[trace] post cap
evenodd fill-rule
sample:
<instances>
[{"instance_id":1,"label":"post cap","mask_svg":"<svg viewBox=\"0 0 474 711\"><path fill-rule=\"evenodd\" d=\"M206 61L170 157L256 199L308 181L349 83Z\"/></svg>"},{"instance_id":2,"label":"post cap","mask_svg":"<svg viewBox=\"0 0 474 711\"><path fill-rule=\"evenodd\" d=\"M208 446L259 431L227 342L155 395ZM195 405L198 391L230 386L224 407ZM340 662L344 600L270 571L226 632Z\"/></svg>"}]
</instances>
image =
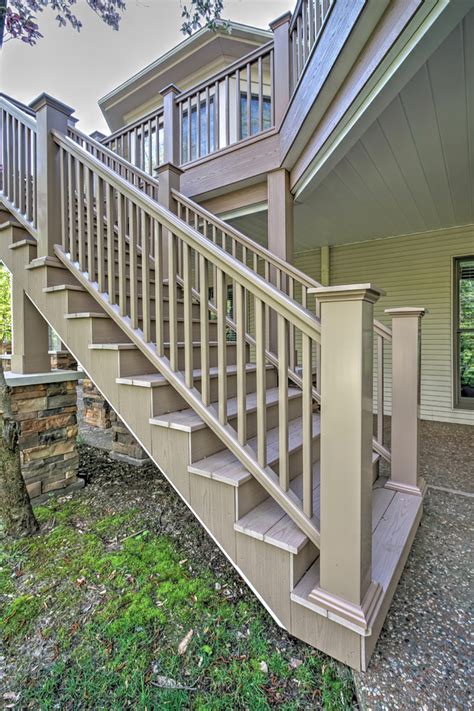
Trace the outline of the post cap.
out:
<instances>
[{"instance_id":1,"label":"post cap","mask_svg":"<svg viewBox=\"0 0 474 711\"><path fill-rule=\"evenodd\" d=\"M405 317L416 316L420 318L429 313L427 309L423 307L400 307L398 308L393 308L385 309L385 313L393 317Z\"/></svg>"},{"instance_id":2,"label":"post cap","mask_svg":"<svg viewBox=\"0 0 474 711\"><path fill-rule=\"evenodd\" d=\"M273 32L282 25L290 23L292 18L292 14L289 10L283 14L279 16L274 20L269 23L269 27Z\"/></svg>"},{"instance_id":3,"label":"post cap","mask_svg":"<svg viewBox=\"0 0 474 711\"><path fill-rule=\"evenodd\" d=\"M90 135L90 137L98 142L100 142L107 137L106 136L106 135L100 131L98 130L94 130Z\"/></svg>"},{"instance_id":4,"label":"post cap","mask_svg":"<svg viewBox=\"0 0 474 711\"><path fill-rule=\"evenodd\" d=\"M172 93L177 94L181 93L181 91L175 84L171 83L167 85L159 92L164 98L167 94Z\"/></svg>"},{"instance_id":5,"label":"post cap","mask_svg":"<svg viewBox=\"0 0 474 711\"><path fill-rule=\"evenodd\" d=\"M370 283L364 284L355 284L312 288L308 289L308 294L314 294L320 302L341 301L352 301L363 300L375 303L381 296L385 296L386 292Z\"/></svg>"},{"instance_id":6,"label":"post cap","mask_svg":"<svg viewBox=\"0 0 474 711\"><path fill-rule=\"evenodd\" d=\"M175 173L175 174L180 176L184 171L180 168L174 164L170 162L164 162L154 169L155 174L158 176L162 173L168 170Z\"/></svg>"},{"instance_id":7,"label":"post cap","mask_svg":"<svg viewBox=\"0 0 474 711\"><path fill-rule=\"evenodd\" d=\"M56 99L48 94L44 92L30 102L29 106L32 110L36 112L46 106L53 108L69 117L74 113L75 109Z\"/></svg>"}]
</instances>

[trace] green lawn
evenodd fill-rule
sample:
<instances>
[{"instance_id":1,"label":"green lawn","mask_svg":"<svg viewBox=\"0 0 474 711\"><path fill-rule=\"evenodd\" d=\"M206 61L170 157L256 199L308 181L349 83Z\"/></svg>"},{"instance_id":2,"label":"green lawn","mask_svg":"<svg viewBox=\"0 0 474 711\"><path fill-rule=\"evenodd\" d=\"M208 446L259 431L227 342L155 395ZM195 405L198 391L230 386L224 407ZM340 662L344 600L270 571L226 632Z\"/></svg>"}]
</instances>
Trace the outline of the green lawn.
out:
<instances>
[{"instance_id":1,"label":"green lawn","mask_svg":"<svg viewBox=\"0 0 474 711\"><path fill-rule=\"evenodd\" d=\"M251 593L245 590L236 600L204 561L190 563L176 536L159 535L148 529L138 507L110 515L93 514L84 494L87 489L62 503L55 500L35 510L42 524L41 533L32 539L14 542L3 540L0 567L0 622L9 668L2 692L5 701L17 708L52 709L226 709L309 708L342 709L352 708L354 695L351 677L346 669L280 631Z\"/></svg>"}]
</instances>

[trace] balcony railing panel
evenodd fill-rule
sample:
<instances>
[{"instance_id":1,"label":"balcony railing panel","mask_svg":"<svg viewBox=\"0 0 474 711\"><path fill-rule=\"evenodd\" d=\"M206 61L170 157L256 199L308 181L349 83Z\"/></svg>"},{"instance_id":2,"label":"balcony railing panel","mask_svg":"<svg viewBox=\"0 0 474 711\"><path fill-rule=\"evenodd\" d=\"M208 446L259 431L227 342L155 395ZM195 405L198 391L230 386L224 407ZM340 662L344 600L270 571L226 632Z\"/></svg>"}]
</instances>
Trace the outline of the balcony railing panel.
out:
<instances>
[{"instance_id":1,"label":"balcony railing panel","mask_svg":"<svg viewBox=\"0 0 474 711\"><path fill-rule=\"evenodd\" d=\"M330 11L336 0L299 0L294 11L290 26L291 76L292 90L294 90L305 69L307 61L313 49L317 42Z\"/></svg>"},{"instance_id":2,"label":"balcony railing panel","mask_svg":"<svg viewBox=\"0 0 474 711\"><path fill-rule=\"evenodd\" d=\"M164 131L163 124L163 109L159 108L153 112L115 132L102 140L102 144L149 175L154 175L156 170L163 161Z\"/></svg>"}]
</instances>

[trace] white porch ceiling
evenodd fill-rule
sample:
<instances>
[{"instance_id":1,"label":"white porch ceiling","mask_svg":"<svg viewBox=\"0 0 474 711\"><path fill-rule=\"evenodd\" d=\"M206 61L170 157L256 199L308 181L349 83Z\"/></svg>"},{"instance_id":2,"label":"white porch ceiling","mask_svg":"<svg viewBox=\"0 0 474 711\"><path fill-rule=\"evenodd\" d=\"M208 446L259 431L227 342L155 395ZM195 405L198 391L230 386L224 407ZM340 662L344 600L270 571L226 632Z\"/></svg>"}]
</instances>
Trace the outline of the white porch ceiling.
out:
<instances>
[{"instance_id":1,"label":"white porch ceiling","mask_svg":"<svg viewBox=\"0 0 474 711\"><path fill-rule=\"evenodd\" d=\"M305 198L304 203L295 205L295 250L300 251L324 244L346 243L375 238L428 231L454 226L474 223L474 10L472 10L447 38L319 186ZM266 238L266 213L259 213L239 219L234 225L265 244Z\"/></svg>"}]
</instances>

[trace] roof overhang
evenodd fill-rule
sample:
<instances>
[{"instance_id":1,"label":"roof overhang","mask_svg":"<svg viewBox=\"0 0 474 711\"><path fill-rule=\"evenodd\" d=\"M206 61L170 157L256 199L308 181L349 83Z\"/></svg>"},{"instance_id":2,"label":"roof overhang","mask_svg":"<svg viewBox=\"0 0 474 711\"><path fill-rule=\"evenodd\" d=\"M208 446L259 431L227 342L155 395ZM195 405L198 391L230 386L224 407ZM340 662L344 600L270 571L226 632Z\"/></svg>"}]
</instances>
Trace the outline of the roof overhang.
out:
<instances>
[{"instance_id":1,"label":"roof overhang","mask_svg":"<svg viewBox=\"0 0 474 711\"><path fill-rule=\"evenodd\" d=\"M171 83L183 88L189 83L189 78L201 68L218 64L226 59L231 62L243 56L254 48L268 42L273 36L271 31L231 22L227 25L214 31L204 28L194 34L141 70L99 100L99 106L111 130L115 131L125 125L127 116L137 108L154 101L164 87Z\"/></svg>"}]
</instances>

